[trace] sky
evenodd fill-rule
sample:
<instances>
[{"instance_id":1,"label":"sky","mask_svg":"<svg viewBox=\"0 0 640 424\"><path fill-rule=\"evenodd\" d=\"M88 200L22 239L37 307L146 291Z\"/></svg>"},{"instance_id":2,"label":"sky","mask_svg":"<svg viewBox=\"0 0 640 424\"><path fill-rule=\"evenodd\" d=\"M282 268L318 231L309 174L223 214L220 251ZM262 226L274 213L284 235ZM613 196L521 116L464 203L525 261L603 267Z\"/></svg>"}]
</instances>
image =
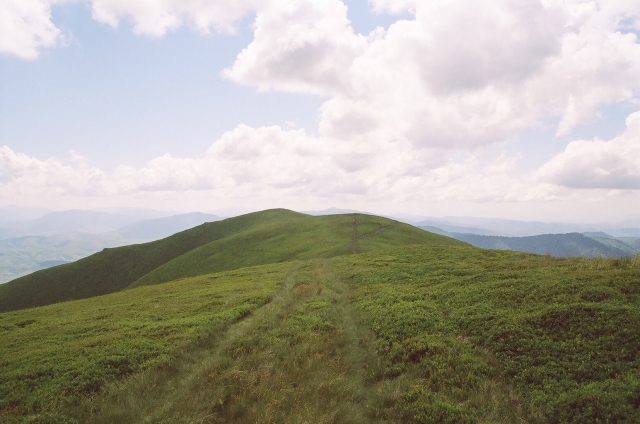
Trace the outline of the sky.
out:
<instances>
[{"instance_id":1,"label":"sky","mask_svg":"<svg viewBox=\"0 0 640 424\"><path fill-rule=\"evenodd\" d=\"M565 222L611 222L640 216L640 0L592 1L568 0L368 0L0 0L0 205L35 206L58 210L77 208L134 207L206 212L231 208L250 210L284 207L296 210L347 208L383 214L402 213L423 216L470 216Z\"/></svg>"}]
</instances>

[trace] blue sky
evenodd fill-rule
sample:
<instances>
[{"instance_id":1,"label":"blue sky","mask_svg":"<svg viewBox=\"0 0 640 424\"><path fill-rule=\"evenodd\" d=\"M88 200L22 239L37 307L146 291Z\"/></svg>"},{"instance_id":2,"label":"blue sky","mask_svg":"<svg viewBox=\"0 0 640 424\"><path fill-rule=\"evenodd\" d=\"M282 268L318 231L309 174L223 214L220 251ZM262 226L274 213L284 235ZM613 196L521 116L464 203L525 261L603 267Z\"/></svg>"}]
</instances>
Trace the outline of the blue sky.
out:
<instances>
[{"instance_id":1,"label":"blue sky","mask_svg":"<svg viewBox=\"0 0 640 424\"><path fill-rule=\"evenodd\" d=\"M592 6L593 2L481 1L471 8L463 1L266 1L262 2L211 0L209 9L195 3L110 0L79 1L9 0L0 9L0 74L0 205L43 206L55 209L126 206L209 211L227 207L317 209L333 206L383 213L410 213L428 216L461 215L568 221L600 221L637 217L640 195L640 103L640 46L637 39L640 3L632 1Z\"/></svg>"}]
</instances>

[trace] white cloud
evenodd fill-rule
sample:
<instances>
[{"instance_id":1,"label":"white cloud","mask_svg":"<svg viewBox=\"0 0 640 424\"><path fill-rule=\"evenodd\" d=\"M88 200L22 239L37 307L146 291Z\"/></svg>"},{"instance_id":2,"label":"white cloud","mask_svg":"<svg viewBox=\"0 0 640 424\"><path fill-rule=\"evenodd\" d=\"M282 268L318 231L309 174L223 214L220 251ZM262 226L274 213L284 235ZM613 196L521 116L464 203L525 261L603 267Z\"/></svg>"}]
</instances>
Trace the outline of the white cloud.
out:
<instances>
[{"instance_id":1,"label":"white cloud","mask_svg":"<svg viewBox=\"0 0 640 424\"><path fill-rule=\"evenodd\" d=\"M369 3L372 7L375 12L380 13L400 14L415 9L417 1L415 0L369 0Z\"/></svg>"},{"instance_id":2,"label":"white cloud","mask_svg":"<svg viewBox=\"0 0 640 424\"><path fill-rule=\"evenodd\" d=\"M129 202L141 199L150 202L163 201L168 205L180 198L187 202L205 203L234 200L256 208L308 203L323 204L375 203L382 205L490 204L541 203L560 200L578 202L590 201L594 198L614 200L624 194L588 192L582 196L551 181L511 176L519 156L500 155L487 161L469 153L460 153L453 156L445 149L422 149L417 151L409 144L385 142L346 144L336 139L308 135L304 130L284 130L277 126L256 128L240 125L214 142L204 155L198 158L177 158L167 154L153 159L141 168L121 166L110 175L99 169L90 167L85 158L67 165L53 158L42 160L14 152L6 146L0 149L0 201L19 197L25 199L59 198L73 199L77 203L81 198L125 199Z\"/></svg>"},{"instance_id":3,"label":"white cloud","mask_svg":"<svg viewBox=\"0 0 640 424\"><path fill-rule=\"evenodd\" d=\"M627 133L611 141L575 141L538 171L532 179L511 176L518 157L502 156L486 164L475 155L484 146L507 141L521 130L533 127L543 120L558 120L557 134L569 134L574 127L594 119L602 105L640 101L640 44L634 31L640 29L640 0L600 1L562 0L480 0L473 2L454 0L369 1L376 12L412 16L366 34L357 34L350 25L345 4L338 0L210 0L91 0L94 19L115 27L122 21L131 22L135 33L157 38L184 25L206 34L211 31L232 32L242 17L255 13L254 38L222 74L230 80L262 90L276 90L327 96L319 112L319 135L313 136L300 129L238 126L216 141L202 158L157 157L141 168L122 166L109 176L80 158L70 166L54 159L38 160L4 148L0 156L0 189L2 193L45 190L82 195L97 193L135 194L204 191L221 196L273 199L289 196L400 201L462 201L485 202L547 201L577 195L566 188L627 189L640 187L638 114L629 117ZM34 59L40 49L60 42L60 33L50 20L50 0L0 0L0 28L0 51Z\"/></svg>"},{"instance_id":4,"label":"white cloud","mask_svg":"<svg viewBox=\"0 0 640 424\"><path fill-rule=\"evenodd\" d=\"M558 135L568 134L577 125L593 120L602 105L637 101L640 90L640 44L631 29L640 27L640 1L530 0L515 2L507 0L421 0L405 1L371 0L371 6L377 13L411 13L412 19L400 19L386 30L379 28L366 36L354 32L347 17L347 7L340 0L233 0L92 0L94 19L115 26L123 19L132 22L136 33L159 37L186 24L201 32L232 31L240 18L255 12L254 39L222 73L231 80L263 90L277 90L330 96L321 109L320 134L350 142L355 139L400 140L418 148L470 149L508 139L547 118L559 118ZM31 43L15 43L14 53L34 58L40 46L53 45L60 35L50 20L50 0L1 0L8 10L24 10L0 16L33 16L22 32Z\"/></svg>"},{"instance_id":5,"label":"white cloud","mask_svg":"<svg viewBox=\"0 0 640 424\"><path fill-rule=\"evenodd\" d=\"M43 161L15 151L4 145L0 150L0 197L17 197L41 194L51 195L98 196L110 194L113 190L104 172L99 169L82 164L76 167L64 164L55 158L51 158Z\"/></svg>"},{"instance_id":6,"label":"white cloud","mask_svg":"<svg viewBox=\"0 0 640 424\"><path fill-rule=\"evenodd\" d=\"M235 32L235 22L254 9L261 2L257 0L160 0L92 0L92 7L93 17L98 21L116 27L121 20L128 20L134 23L133 33L156 37L164 36L167 31L174 30L184 25L190 26L204 34L210 33L211 29L221 32Z\"/></svg>"},{"instance_id":7,"label":"white cloud","mask_svg":"<svg viewBox=\"0 0 640 424\"><path fill-rule=\"evenodd\" d=\"M345 8L338 1L325 2L321 8L316 3L299 1L286 8L275 3L258 12L253 41L224 74L240 83L253 85L261 89L274 89L332 96L322 107L320 127L322 135L351 141L355 138L405 139L417 147L470 148L507 140L520 130L531 127L547 117L559 117L558 134L566 134L575 126L593 119L601 105L637 99L640 88L640 46L634 33L620 31L624 24L640 15L637 1L616 7L592 2L529 1L447 1L419 1L396 8L383 1L372 4L379 11L400 12L408 7L414 8L415 19L398 21L386 31L379 29L365 37L354 33L347 20Z\"/></svg>"},{"instance_id":8,"label":"white cloud","mask_svg":"<svg viewBox=\"0 0 640 424\"><path fill-rule=\"evenodd\" d=\"M114 183L121 193L200 190L210 192L221 197L246 197L257 200L280 199L290 197L322 199L363 199L383 201L429 201L444 200L485 201L549 200L555 197L550 184L522 181L508 176L518 158L501 155L489 164L480 163L474 155L465 155L455 160L450 159L443 150L434 149L415 152L409 145L403 146L397 143L363 143L347 145L336 139L310 136L303 130L284 130L277 126L256 128L240 125L232 131L227 132L209 148L204 157L196 159L176 158L166 155L152 160L144 168L121 167L114 173Z\"/></svg>"},{"instance_id":9,"label":"white cloud","mask_svg":"<svg viewBox=\"0 0 640 424\"><path fill-rule=\"evenodd\" d=\"M553 158L537 171L537 178L563 186L574 188L636 189L640 189L640 112L635 112L628 117L626 122L627 128L623 134L609 141L595 139L590 141L584 140L571 141L564 151Z\"/></svg>"},{"instance_id":10,"label":"white cloud","mask_svg":"<svg viewBox=\"0 0 640 424\"><path fill-rule=\"evenodd\" d=\"M347 8L340 0L310 1L271 1L268 7L262 6L258 11L254 26L254 41L240 53L233 66L224 71L223 75L242 84L253 85L263 90L277 89L287 91L319 94L338 93L348 88L345 72L357 56L363 53L366 46L366 38L355 34L347 17Z\"/></svg>"},{"instance_id":11,"label":"white cloud","mask_svg":"<svg viewBox=\"0 0 640 424\"><path fill-rule=\"evenodd\" d=\"M48 0L0 0L0 53L10 54L29 60L36 59L39 54L39 50L44 47L53 47L61 42L61 31L51 22L51 9L50 5L55 2Z\"/></svg>"}]
</instances>

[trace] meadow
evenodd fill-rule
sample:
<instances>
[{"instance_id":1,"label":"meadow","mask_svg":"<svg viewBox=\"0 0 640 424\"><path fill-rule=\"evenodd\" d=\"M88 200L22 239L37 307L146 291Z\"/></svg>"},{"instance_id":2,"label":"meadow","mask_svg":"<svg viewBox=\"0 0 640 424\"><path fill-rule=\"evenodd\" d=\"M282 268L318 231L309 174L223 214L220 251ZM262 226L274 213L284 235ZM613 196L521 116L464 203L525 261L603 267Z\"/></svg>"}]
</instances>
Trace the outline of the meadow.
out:
<instances>
[{"instance_id":1,"label":"meadow","mask_svg":"<svg viewBox=\"0 0 640 424\"><path fill-rule=\"evenodd\" d=\"M0 314L0 420L4 422L21 422L17 417L23 417L28 422L66 422L72 419L68 411L102 393L106 384L129 377L147 369L161 370L180 358L181 354L217 336L234 323L244 318L257 308L268 302L281 285L282 276L289 264L263 267L259 273L244 270L176 281L171 283L82 300L20 311Z\"/></svg>"},{"instance_id":2,"label":"meadow","mask_svg":"<svg viewBox=\"0 0 640 424\"><path fill-rule=\"evenodd\" d=\"M138 286L107 295L0 314L0 421L11 423L192 423L253 422L384 423L640 423L640 259L560 258L507 251L482 250L430 234L421 245L408 243L418 237L411 228L385 219L351 217L334 220L332 234L308 226L299 235L293 260L208 273L213 260L240 254L249 242L239 235L232 252L220 252L207 244L156 275L176 277L173 281ZM265 251L268 240L296 240L293 230L281 237L268 225L257 232L266 235L247 256ZM271 254L259 256L259 260L278 260L292 252L292 246L277 242ZM324 255L333 248L341 248L341 255Z\"/></svg>"}]
</instances>

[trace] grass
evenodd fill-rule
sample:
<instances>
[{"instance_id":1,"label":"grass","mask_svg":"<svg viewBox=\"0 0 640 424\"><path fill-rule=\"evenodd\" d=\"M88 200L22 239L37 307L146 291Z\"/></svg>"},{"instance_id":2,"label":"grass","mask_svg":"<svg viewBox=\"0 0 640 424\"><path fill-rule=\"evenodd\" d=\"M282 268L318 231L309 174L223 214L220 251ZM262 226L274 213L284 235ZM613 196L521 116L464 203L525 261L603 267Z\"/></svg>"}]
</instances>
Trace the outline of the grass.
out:
<instances>
[{"instance_id":1,"label":"grass","mask_svg":"<svg viewBox=\"0 0 640 424\"><path fill-rule=\"evenodd\" d=\"M157 373L123 384L97 406L99 413L83 417L88 422L311 422L368 422L376 417L377 393L372 377L380 369L372 332L361 324L348 302L347 287L335 278L327 261L316 260L298 264L287 277L284 287L271 303L237 325L218 343L194 355L195 359L175 372Z\"/></svg>"},{"instance_id":2,"label":"grass","mask_svg":"<svg viewBox=\"0 0 640 424\"><path fill-rule=\"evenodd\" d=\"M354 230L354 221L359 220L361 228L377 232L357 241L361 251L376 251L390 246L420 244L461 245L459 241L430 233L384 218L366 215L346 215L315 217L281 209L274 209L205 224L158 241L104 250L76 262L36 272L0 286L0 312L22 309L117 292L126 288L171 281L180 278L257 265L320 257L330 257L352 253L352 237Z\"/></svg>"},{"instance_id":3,"label":"grass","mask_svg":"<svg viewBox=\"0 0 640 424\"><path fill-rule=\"evenodd\" d=\"M409 422L495 422L509 410L492 406L476 395L490 386L501 387L494 395L516 405L533 422L640 422L640 289L640 262L635 258L609 260L563 259L500 251L482 251L466 248L417 248L384 254L336 259L336 267L354 287L355 303L366 315L391 365L386 373L400 375L416 364L425 382L401 397L401 409L406 410Z\"/></svg>"},{"instance_id":4,"label":"grass","mask_svg":"<svg viewBox=\"0 0 640 424\"><path fill-rule=\"evenodd\" d=\"M176 360L182 351L189 350L205 340L218 335L230 326L270 300L282 283L285 270L290 264L263 267L260 271L241 270L209 276L182 280L162 285L28 310L0 314L0 421L11 422L10 417L26 417L41 422L54 422L67 420L65 411L102 393L106 384L122 379L146 369L161 369Z\"/></svg>"},{"instance_id":5,"label":"grass","mask_svg":"<svg viewBox=\"0 0 640 424\"><path fill-rule=\"evenodd\" d=\"M266 220L261 224L195 249L162 265L134 282L131 287L161 283L188 276L193 276L250 266L316 258L328 258L360 252L376 252L396 246L419 245L466 245L454 239L429 233L412 226L388 219L369 215L353 214L315 217L299 214L286 220Z\"/></svg>"},{"instance_id":6,"label":"grass","mask_svg":"<svg viewBox=\"0 0 640 424\"><path fill-rule=\"evenodd\" d=\"M198 247L217 239L222 238L267 220L287 219L288 217L300 215L294 212L282 210L270 210L217 222L207 223L154 242L107 249L75 262L39 271L4 284L0 285L0 312L9 311L52 304L64 301L82 299L116 292L125 288L139 278L166 262Z\"/></svg>"},{"instance_id":7,"label":"grass","mask_svg":"<svg viewBox=\"0 0 640 424\"><path fill-rule=\"evenodd\" d=\"M0 422L158 423L277 422L540 423L640 423L640 258L602 259L564 259L507 251L482 250L462 245L401 246L415 240L412 228L380 218L351 215L316 221L288 220L305 223L288 232L274 223L250 231L232 246L256 247L244 256L257 255L260 260L275 260L262 250L274 245L275 254L294 252L292 261L195 276L83 300L0 314ZM197 274L209 270L211 256L191 256ZM339 246L343 254L323 258L326 246ZM221 260L242 254L239 250L213 257Z\"/></svg>"}]
</instances>

